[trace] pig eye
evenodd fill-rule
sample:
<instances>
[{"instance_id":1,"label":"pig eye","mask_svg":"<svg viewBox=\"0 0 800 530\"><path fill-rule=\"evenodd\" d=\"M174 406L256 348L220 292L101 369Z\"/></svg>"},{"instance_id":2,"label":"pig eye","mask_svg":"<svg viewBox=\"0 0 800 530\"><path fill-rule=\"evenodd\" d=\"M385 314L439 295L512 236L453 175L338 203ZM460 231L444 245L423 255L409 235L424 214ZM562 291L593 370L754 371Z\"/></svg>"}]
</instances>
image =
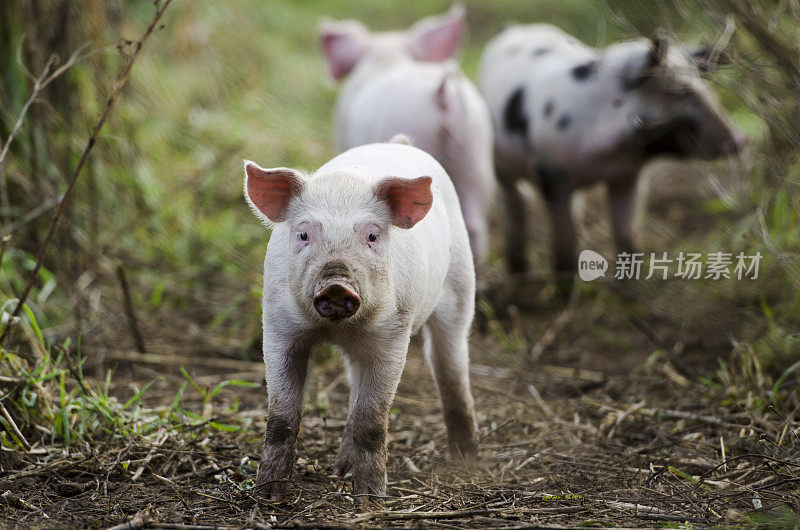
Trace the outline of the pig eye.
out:
<instances>
[{"instance_id":1,"label":"pig eye","mask_svg":"<svg viewBox=\"0 0 800 530\"><path fill-rule=\"evenodd\" d=\"M299 235L299 239L302 241L307 241L308 239L308 233L306 232L300 232Z\"/></svg>"},{"instance_id":2,"label":"pig eye","mask_svg":"<svg viewBox=\"0 0 800 530\"><path fill-rule=\"evenodd\" d=\"M370 233L367 238L369 242L373 242L377 241L378 237L378 234L376 233Z\"/></svg>"}]
</instances>

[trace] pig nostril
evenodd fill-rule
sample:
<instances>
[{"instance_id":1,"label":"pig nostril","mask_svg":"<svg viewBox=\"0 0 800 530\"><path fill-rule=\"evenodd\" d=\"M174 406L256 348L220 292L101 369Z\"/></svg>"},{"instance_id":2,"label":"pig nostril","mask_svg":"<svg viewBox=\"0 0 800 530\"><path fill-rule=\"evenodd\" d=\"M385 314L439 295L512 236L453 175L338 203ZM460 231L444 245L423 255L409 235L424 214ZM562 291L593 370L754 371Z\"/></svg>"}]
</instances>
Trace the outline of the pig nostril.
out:
<instances>
[{"instance_id":1,"label":"pig nostril","mask_svg":"<svg viewBox=\"0 0 800 530\"><path fill-rule=\"evenodd\" d=\"M334 320L348 318L354 315L360 307L360 298L356 292L351 288L345 285L338 283L331 283L319 290L314 297L314 305L316 310L322 317Z\"/></svg>"}]
</instances>

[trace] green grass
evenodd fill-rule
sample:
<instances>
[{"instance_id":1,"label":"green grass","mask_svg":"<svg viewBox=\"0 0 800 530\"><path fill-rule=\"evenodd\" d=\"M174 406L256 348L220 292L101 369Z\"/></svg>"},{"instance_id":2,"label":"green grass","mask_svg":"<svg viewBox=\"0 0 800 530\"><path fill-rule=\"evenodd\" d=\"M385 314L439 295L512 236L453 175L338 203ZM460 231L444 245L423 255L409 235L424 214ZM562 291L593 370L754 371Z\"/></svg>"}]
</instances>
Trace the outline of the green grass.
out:
<instances>
[{"instance_id":1,"label":"green grass","mask_svg":"<svg viewBox=\"0 0 800 530\"><path fill-rule=\"evenodd\" d=\"M8 350L2 351L2 374L26 379L14 394L14 411L66 443L99 432L109 436L150 435L157 428L207 420L180 408L181 396L191 388L205 403L231 382L209 389L198 387L188 375L169 408L145 409L140 391L124 401L108 394L109 385L83 388L77 375L64 363L73 358L80 371L77 313L102 321L122 314L117 285L107 270L119 259L128 268L136 308L146 322L171 324L178 315L219 339L240 341L243 352L258 340L260 329L261 264L269 234L250 213L242 198L242 157L267 166L286 165L314 169L334 155L331 114L338 87L329 79L314 37L318 19L358 17L374 29L403 29L421 17L446 11L450 2L428 0L335 2L302 0L199 2L178 0L166 11L165 26L149 41L77 187L69 219L46 262ZM746 174L751 186L731 202L718 201L705 205L710 212L736 214L738 221L712 232L706 242L708 249L760 251L768 256L761 273L772 277L760 299L721 285L710 292L710 306L738 304L759 324L743 332L731 331L743 344L708 381L730 396L755 391L764 404L779 404L797 373L786 371L800 355L800 295L800 221L800 164L791 149L770 147L773 126L790 97L771 88L783 83L777 74L760 79L743 66L722 70L713 80L735 123L757 142L757 154ZM592 45L650 33L657 27L668 27L692 42L711 42L722 30L721 10L616 0L600 3L577 0L481 0L467 2L469 37L461 56L466 74L474 76L482 46L509 21L554 23ZM110 50L70 71L79 102L67 130L64 115L52 119L63 128L52 138L79 152L105 102L105 95L123 60ZM0 270L0 311L4 319L34 264L35 241L13 239ZM121 22L93 33L92 48L139 36L153 11L152 2L140 0L124 4ZM29 132L25 130L5 170L26 185L34 181ZM770 60L756 40L740 29L734 41L743 58L759 65ZM7 71L14 87L1 118L9 122L26 96L22 72ZM517 329L507 331L496 322L490 324L494 339L509 351L524 352L526 342ZM42 169L54 194L61 191L68 168L40 153ZM599 325L589 328L603 344L625 347L625 339ZM760 98L765 92L781 99L781 106ZM602 301L603 293L587 287L589 298ZM2 443L10 447L18 443L6 433ZM40 409L48 393L53 405Z\"/></svg>"},{"instance_id":2,"label":"green grass","mask_svg":"<svg viewBox=\"0 0 800 530\"><path fill-rule=\"evenodd\" d=\"M74 442L81 442L122 438L131 439L151 438L164 429L171 434L193 430L196 434L210 430L229 432L247 432L251 425L250 419L234 418L226 424L204 416L207 406L228 386L259 387L256 383L238 380L223 380L210 389L199 386L183 367L179 369L186 379L169 405L157 407L145 407L142 400L148 390L156 381L149 381L124 400L111 392L114 370L107 371L103 384L92 384L84 377L83 368L86 358L82 356L80 342L73 348L69 338L61 345L46 347L34 315L27 311L28 322L22 324L34 330L42 347L36 351L39 356L29 361L4 349L0 349L0 371L3 389L0 400L14 421L15 429L4 415L0 415L0 448L7 450L25 448L31 444L32 436L40 437L43 432L51 445L69 446ZM188 384L199 394L202 406L200 414L183 408L183 400ZM17 429L25 436L31 439L22 439L17 433ZM232 415L237 410L228 410Z\"/></svg>"}]
</instances>

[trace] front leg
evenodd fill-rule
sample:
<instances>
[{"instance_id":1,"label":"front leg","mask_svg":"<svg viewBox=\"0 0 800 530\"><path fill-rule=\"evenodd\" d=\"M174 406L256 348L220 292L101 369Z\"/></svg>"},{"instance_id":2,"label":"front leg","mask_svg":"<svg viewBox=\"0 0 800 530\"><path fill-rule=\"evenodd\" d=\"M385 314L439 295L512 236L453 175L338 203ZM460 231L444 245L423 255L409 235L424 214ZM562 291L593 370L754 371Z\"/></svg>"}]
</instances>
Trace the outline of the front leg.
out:
<instances>
[{"instance_id":1,"label":"front leg","mask_svg":"<svg viewBox=\"0 0 800 530\"><path fill-rule=\"evenodd\" d=\"M356 375L347 357L344 360L350 390L348 412L348 416L341 440L341 442L333 468L333 473L338 476L344 477L351 468L353 447L352 424L352 413L354 405L354 400L356 396L354 389L356 385L355 380Z\"/></svg>"},{"instance_id":2,"label":"front leg","mask_svg":"<svg viewBox=\"0 0 800 530\"><path fill-rule=\"evenodd\" d=\"M633 224L636 208L638 178L634 177L608 184L608 191L612 229L618 252L634 252L635 248Z\"/></svg>"},{"instance_id":3,"label":"front leg","mask_svg":"<svg viewBox=\"0 0 800 530\"><path fill-rule=\"evenodd\" d=\"M497 170L497 179L504 191L506 203L504 215L507 215L507 224L505 228L506 248L509 272L513 274L525 274L529 272L529 265L527 257L527 242L528 238L527 219L527 208L525 200L517 186L519 180L510 174Z\"/></svg>"},{"instance_id":4,"label":"front leg","mask_svg":"<svg viewBox=\"0 0 800 530\"><path fill-rule=\"evenodd\" d=\"M382 497L386 495L386 464L387 452L386 445L390 407L397 389L405 362L410 334L406 334L401 338L393 340L384 351L364 353L351 360L353 364L353 399L350 419L353 445L351 455L353 491L360 506L366 506L371 497Z\"/></svg>"},{"instance_id":5,"label":"front leg","mask_svg":"<svg viewBox=\"0 0 800 530\"><path fill-rule=\"evenodd\" d=\"M566 177L563 173L541 165L538 170L540 189L547 205L551 220L551 232L556 288L558 295L563 298L568 297L572 289L577 268L577 258L576 254L577 236L572 215L572 190Z\"/></svg>"},{"instance_id":6,"label":"front leg","mask_svg":"<svg viewBox=\"0 0 800 530\"><path fill-rule=\"evenodd\" d=\"M266 380L268 396L267 424L263 452L256 483L257 490L270 500L281 500L285 494L294 462L294 448L299 428L303 402L303 390L306 374L310 348L305 344L265 331L264 336L264 356L266 367Z\"/></svg>"}]
</instances>

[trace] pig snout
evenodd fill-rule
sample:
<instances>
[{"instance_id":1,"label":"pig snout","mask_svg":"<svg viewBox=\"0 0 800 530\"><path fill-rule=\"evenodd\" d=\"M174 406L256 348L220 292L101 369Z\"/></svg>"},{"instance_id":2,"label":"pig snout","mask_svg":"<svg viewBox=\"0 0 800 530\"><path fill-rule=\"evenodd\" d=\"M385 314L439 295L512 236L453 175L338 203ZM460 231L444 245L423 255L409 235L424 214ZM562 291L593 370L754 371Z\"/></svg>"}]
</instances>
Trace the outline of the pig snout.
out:
<instances>
[{"instance_id":1,"label":"pig snout","mask_svg":"<svg viewBox=\"0 0 800 530\"><path fill-rule=\"evenodd\" d=\"M714 138L713 136L707 137L705 142L698 150L698 157L702 159L711 160L721 157L725 157L738 155L746 146L749 140L745 134L739 131L729 131L721 137Z\"/></svg>"},{"instance_id":2,"label":"pig snout","mask_svg":"<svg viewBox=\"0 0 800 530\"><path fill-rule=\"evenodd\" d=\"M346 319L354 315L358 310L361 304L361 300L355 289L346 282L342 280L335 280L326 284L318 290L314 296L314 306L316 310L322 317L332 320Z\"/></svg>"}]
</instances>

